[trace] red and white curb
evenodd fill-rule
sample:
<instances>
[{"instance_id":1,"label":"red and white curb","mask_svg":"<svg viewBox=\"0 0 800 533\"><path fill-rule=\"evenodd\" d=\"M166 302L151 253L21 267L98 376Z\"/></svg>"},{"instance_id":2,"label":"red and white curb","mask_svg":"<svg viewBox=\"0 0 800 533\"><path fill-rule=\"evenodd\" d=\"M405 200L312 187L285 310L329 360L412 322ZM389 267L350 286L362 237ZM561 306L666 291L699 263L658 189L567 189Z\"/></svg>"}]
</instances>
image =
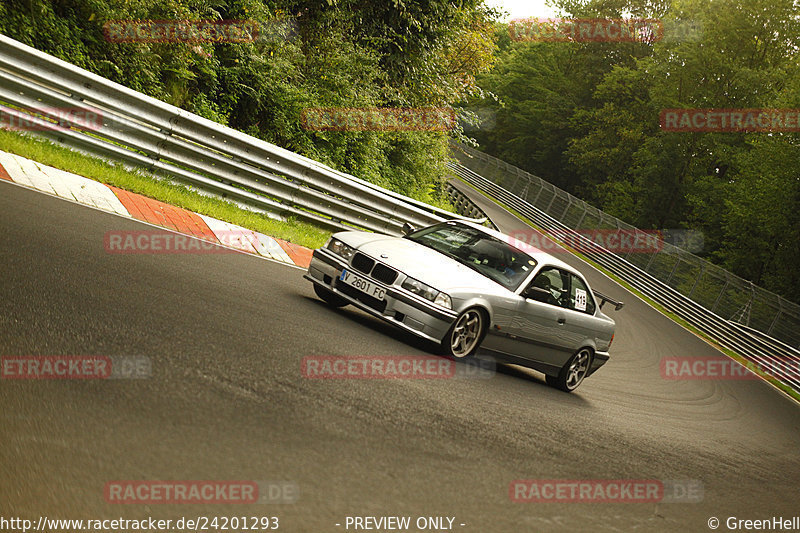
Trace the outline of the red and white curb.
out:
<instances>
[{"instance_id":1,"label":"red and white curb","mask_svg":"<svg viewBox=\"0 0 800 533\"><path fill-rule=\"evenodd\" d=\"M0 151L0 180L6 180L53 195L123 216L139 220L235 249L306 268L311 260L312 250L246 228L164 203L147 197L111 186L12 154Z\"/></svg>"}]
</instances>

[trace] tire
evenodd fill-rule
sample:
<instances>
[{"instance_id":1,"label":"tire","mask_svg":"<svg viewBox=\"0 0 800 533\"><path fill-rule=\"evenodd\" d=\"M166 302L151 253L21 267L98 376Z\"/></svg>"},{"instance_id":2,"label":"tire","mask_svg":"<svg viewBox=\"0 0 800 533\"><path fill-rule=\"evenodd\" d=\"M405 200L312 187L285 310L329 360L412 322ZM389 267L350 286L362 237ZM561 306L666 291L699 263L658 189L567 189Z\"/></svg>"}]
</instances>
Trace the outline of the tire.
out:
<instances>
[{"instance_id":1,"label":"tire","mask_svg":"<svg viewBox=\"0 0 800 533\"><path fill-rule=\"evenodd\" d=\"M546 381L548 385L566 392L572 392L583 382L590 368L592 357L592 351L588 348L583 348L574 354L560 371L558 376L546 375Z\"/></svg>"},{"instance_id":2,"label":"tire","mask_svg":"<svg viewBox=\"0 0 800 533\"><path fill-rule=\"evenodd\" d=\"M462 312L456 319L442 342L442 348L445 355L451 356L457 358L464 358L474 354L481 342L487 329L488 323L488 319L485 313L479 309L473 307Z\"/></svg>"},{"instance_id":3,"label":"tire","mask_svg":"<svg viewBox=\"0 0 800 533\"><path fill-rule=\"evenodd\" d=\"M343 298L337 295L331 291L319 285L314 284L314 290L317 296L324 301L329 305L335 307L343 307L349 304L349 302Z\"/></svg>"}]
</instances>

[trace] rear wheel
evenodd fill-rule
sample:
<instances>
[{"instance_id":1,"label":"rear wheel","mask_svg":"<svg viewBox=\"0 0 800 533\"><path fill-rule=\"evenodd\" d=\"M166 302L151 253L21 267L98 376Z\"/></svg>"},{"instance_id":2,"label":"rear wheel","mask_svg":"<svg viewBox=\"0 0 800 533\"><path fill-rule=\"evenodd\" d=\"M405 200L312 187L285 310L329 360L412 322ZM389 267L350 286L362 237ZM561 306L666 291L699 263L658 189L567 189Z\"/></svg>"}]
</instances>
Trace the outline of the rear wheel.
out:
<instances>
[{"instance_id":1,"label":"rear wheel","mask_svg":"<svg viewBox=\"0 0 800 533\"><path fill-rule=\"evenodd\" d=\"M571 392L577 388L582 382L586 376L590 367L592 356L591 350L587 348L583 348L576 353L564 366L560 371L558 376L545 375L547 384L551 386L567 392Z\"/></svg>"},{"instance_id":2,"label":"rear wheel","mask_svg":"<svg viewBox=\"0 0 800 533\"><path fill-rule=\"evenodd\" d=\"M328 304L334 307L342 307L348 305L348 301L329 290L319 285L314 284L314 290L317 296Z\"/></svg>"},{"instance_id":3,"label":"rear wheel","mask_svg":"<svg viewBox=\"0 0 800 533\"><path fill-rule=\"evenodd\" d=\"M442 347L446 355L448 355L458 358L463 358L473 354L476 350L483 338L487 326L488 320L483 312L476 308L466 309L456 319L442 342Z\"/></svg>"}]
</instances>

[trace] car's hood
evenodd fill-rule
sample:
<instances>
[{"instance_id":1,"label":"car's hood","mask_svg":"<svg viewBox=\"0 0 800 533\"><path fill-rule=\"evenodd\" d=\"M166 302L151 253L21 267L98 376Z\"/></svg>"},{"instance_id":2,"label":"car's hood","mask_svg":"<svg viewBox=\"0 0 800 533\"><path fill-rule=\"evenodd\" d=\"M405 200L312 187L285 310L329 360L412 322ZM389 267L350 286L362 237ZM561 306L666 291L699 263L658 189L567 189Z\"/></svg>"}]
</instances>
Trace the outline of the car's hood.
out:
<instances>
[{"instance_id":1,"label":"car's hood","mask_svg":"<svg viewBox=\"0 0 800 533\"><path fill-rule=\"evenodd\" d=\"M335 235L337 238L364 253L388 265L441 291L450 292L465 288L486 293L508 294L507 290L499 284L466 266L432 249L407 239L388 236L377 236L373 234L361 232L346 232Z\"/></svg>"}]
</instances>

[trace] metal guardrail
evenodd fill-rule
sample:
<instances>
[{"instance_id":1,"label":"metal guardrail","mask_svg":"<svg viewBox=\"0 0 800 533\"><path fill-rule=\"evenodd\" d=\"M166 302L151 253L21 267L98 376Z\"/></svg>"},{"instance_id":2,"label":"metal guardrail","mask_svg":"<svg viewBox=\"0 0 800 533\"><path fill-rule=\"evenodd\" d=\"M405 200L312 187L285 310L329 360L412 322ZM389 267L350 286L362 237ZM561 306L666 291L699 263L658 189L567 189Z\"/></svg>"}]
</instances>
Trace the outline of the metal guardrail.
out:
<instances>
[{"instance_id":1,"label":"metal guardrail","mask_svg":"<svg viewBox=\"0 0 800 533\"><path fill-rule=\"evenodd\" d=\"M404 222L420 227L450 218L464 218L385 189L292 152L188 112L137 92L4 36L0 37L0 112L27 122L37 133L62 145L190 185L208 194L219 196L253 210L283 217L292 216L332 230L361 229L399 235ZM50 109L77 109L95 113L100 120L94 125L89 121L59 126L43 118Z\"/></svg>"},{"instance_id":2,"label":"metal guardrail","mask_svg":"<svg viewBox=\"0 0 800 533\"><path fill-rule=\"evenodd\" d=\"M626 253L624 258L712 312L728 319L758 330L791 346L800 349L800 306L735 275L686 250L699 243L690 238L683 244L674 243L666 236L673 232L667 232L654 249ZM602 229L638 232L636 228L594 207L538 177L496 158L472 148L454 143L452 147L455 156L463 165L509 191L570 228L578 230ZM696 237L698 232L684 232Z\"/></svg>"},{"instance_id":3,"label":"metal guardrail","mask_svg":"<svg viewBox=\"0 0 800 533\"><path fill-rule=\"evenodd\" d=\"M465 217L480 220L485 220L484 224L489 226L496 230L499 228L489 219L488 215L467 196L449 182L446 184L446 192L451 203L454 207L457 213Z\"/></svg>"},{"instance_id":4,"label":"metal guardrail","mask_svg":"<svg viewBox=\"0 0 800 533\"><path fill-rule=\"evenodd\" d=\"M66 146L121 163L157 173L256 210L280 216L293 216L334 230L359 228L399 235L405 221L420 227L449 218L465 218L410 199L266 142L218 124L132 90L8 38L0 34L0 111L39 127L38 133ZM800 360L800 352L751 334L742 326L726 321L630 262L600 248L585 254L723 344L758 363L789 356ZM570 230L566 225L510 192L459 164L452 168L462 178L530 218L545 229ZM49 108L79 108L96 113L103 123L95 128L77 124L56 128L52 122L39 117ZM789 384L800 391L797 379Z\"/></svg>"},{"instance_id":5,"label":"metal guardrail","mask_svg":"<svg viewBox=\"0 0 800 533\"><path fill-rule=\"evenodd\" d=\"M559 236L569 236L570 240L581 245L581 253L599 265L616 275L644 294L676 314L723 346L754 362L762 369L788 368L787 374L774 376L795 390L800 392L800 380L797 374L800 364L800 351L781 343L776 342L762 334L755 335L744 326L727 320L712 312L624 258L602 247L530 203L461 164L451 162L450 167L458 177L528 218L545 232L554 232Z\"/></svg>"}]
</instances>

